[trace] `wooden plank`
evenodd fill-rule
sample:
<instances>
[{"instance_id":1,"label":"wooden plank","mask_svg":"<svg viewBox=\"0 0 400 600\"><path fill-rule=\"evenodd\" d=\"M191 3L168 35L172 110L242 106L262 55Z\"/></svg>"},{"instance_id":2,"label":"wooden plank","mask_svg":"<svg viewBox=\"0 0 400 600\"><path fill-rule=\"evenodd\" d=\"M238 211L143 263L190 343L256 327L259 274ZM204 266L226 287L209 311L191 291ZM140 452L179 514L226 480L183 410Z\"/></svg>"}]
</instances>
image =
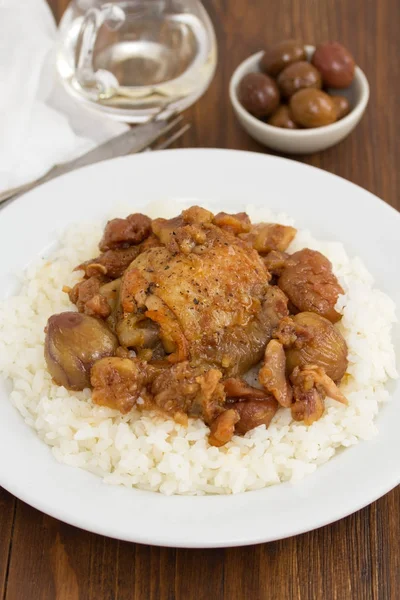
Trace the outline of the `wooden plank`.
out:
<instances>
[{"instance_id":1,"label":"wooden plank","mask_svg":"<svg viewBox=\"0 0 400 600\"><path fill-rule=\"evenodd\" d=\"M295 598L301 600L357 598L363 600L393 598L400 585L399 521L398 516L400 489L396 489L372 506L344 520L308 534L269 544L222 550L178 550L137 545L120 542L78 530L48 517L22 503L18 507L6 596L7 600L29 598L65 600L109 598L162 600L250 598L277 600L284 598Z\"/></svg>"},{"instance_id":2,"label":"wooden plank","mask_svg":"<svg viewBox=\"0 0 400 600\"><path fill-rule=\"evenodd\" d=\"M226 557L225 551L220 549L198 550L191 550L179 549L176 555L175 585L176 597L177 600L184 600L188 598L195 598L199 600L219 599L224 597L224 584Z\"/></svg>"},{"instance_id":3,"label":"wooden plank","mask_svg":"<svg viewBox=\"0 0 400 600\"><path fill-rule=\"evenodd\" d=\"M0 598L3 598L5 593L7 573L8 569L10 553L11 549L12 533L15 513L16 499L2 488L0 488Z\"/></svg>"}]
</instances>

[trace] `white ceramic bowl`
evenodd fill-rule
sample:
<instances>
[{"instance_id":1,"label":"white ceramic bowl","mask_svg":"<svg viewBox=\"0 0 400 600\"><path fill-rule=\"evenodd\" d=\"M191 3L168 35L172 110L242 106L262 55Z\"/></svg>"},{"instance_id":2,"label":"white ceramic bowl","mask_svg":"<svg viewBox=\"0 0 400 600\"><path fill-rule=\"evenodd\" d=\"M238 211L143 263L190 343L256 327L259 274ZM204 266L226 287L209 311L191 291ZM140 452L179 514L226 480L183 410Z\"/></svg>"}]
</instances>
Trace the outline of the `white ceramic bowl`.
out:
<instances>
[{"instance_id":1,"label":"white ceramic bowl","mask_svg":"<svg viewBox=\"0 0 400 600\"><path fill-rule=\"evenodd\" d=\"M348 115L336 123L318 128L291 130L275 127L267 124L252 116L240 103L237 94L238 84L247 73L259 71L259 62L264 52L258 52L241 63L234 72L230 82L230 99L235 113L240 123L247 133L263 145L278 151L293 154L303 154L317 152L333 146L345 138L356 126L360 120L366 108L369 98L369 86L366 76L360 68L356 67L354 80L349 88L341 90L334 90L333 94L346 96L350 102L352 109ZM309 59L314 50L315 46L306 46Z\"/></svg>"}]
</instances>

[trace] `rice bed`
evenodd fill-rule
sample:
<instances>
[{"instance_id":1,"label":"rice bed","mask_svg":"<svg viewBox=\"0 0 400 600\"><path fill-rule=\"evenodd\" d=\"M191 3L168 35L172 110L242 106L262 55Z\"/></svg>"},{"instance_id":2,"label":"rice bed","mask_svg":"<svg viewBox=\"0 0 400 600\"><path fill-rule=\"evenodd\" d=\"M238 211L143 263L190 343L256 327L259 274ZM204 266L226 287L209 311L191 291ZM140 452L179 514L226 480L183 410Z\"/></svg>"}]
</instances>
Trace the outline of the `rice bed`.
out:
<instances>
[{"instance_id":1,"label":"rice bed","mask_svg":"<svg viewBox=\"0 0 400 600\"><path fill-rule=\"evenodd\" d=\"M75 309L62 289L62 285L72 285L79 280L79 274L71 272L77 264L96 255L104 223L76 225L68 230L50 259L41 259L30 266L24 276L19 294L0 303L0 365L3 375L12 381L11 400L28 424L51 449L55 458L62 463L88 470L103 478L106 483L117 484L170 494L226 494L258 489L284 481L297 481L330 459L338 450L371 438L378 433L374 421L381 403L390 399L385 385L389 378L396 378L395 356L391 336L392 323L396 321L394 302L374 286L373 278L359 258L349 258L341 244L317 241L306 231L299 231L290 248L290 252L306 247L322 251L331 261L335 273L346 293L339 298L336 309L343 315L339 327L349 346L349 368L340 388L350 401L347 407L327 398L324 416L310 427L291 420L290 409L280 409L267 430L263 425L242 437L236 436L223 448L210 447L207 441L208 429L201 420L190 419L188 428L150 413L132 412L124 417L117 411L92 404L90 391L72 392L53 384L46 368L43 352L45 323L51 314ZM246 209L253 221L271 221L293 224L290 219L250 206Z\"/></svg>"}]
</instances>

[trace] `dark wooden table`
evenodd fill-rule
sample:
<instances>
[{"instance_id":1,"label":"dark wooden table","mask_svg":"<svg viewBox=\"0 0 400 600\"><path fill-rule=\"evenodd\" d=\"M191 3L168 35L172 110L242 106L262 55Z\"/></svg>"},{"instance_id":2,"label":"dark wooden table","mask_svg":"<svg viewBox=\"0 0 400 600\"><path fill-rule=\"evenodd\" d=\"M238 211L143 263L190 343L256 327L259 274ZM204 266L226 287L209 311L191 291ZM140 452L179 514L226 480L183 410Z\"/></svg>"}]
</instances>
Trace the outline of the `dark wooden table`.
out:
<instances>
[{"instance_id":1,"label":"dark wooden table","mask_svg":"<svg viewBox=\"0 0 400 600\"><path fill-rule=\"evenodd\" d=\"M257 600L270 599L331 600L400 599L400 487L369 507L339 522L310 533L278 542L242 548L211 550L175 550L124 543L85 532L52 519L31 508L0 488L0 595L8 600L108 600L132 598L139 600L203 600ZM400 19L400 2L395 0L234 0L209 0L205 3L216 28L219 46L219 69L208 93L186 114L193 127L181 143L185 146L220 147L266 152L240 130L229 107L228 82L234 67L248 55L281 38L297 37L309 43L337 39L349 47L368 76L371 87L371 99L367 113L358 128L348 139L327 151L300 160L335 173L364 187L400 209L399 151L400 44L398 30ZM48 0L58 20L69 0Z\"/></svg>"}]
</instances>

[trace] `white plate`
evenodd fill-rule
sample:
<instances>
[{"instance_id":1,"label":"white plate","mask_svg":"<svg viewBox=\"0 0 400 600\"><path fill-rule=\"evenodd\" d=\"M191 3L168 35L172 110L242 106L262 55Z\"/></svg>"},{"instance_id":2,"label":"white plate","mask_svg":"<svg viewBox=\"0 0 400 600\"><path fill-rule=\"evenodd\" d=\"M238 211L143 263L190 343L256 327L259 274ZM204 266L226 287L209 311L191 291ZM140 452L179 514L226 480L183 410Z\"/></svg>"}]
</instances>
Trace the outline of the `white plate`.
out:
<instances>
[{"instance_id":1,"label":"white plate","mask_svg":"<svg viewBox=\"0 0 400 600\"><path fill-rule=\"evenodd\" d=\"M24 422L8 400L6 385L0 387L0 484L21 499L48 514L73 525L108 536L136 542L179 547L219 547L249 544L275 540L310 530L337 520L367 505L400 483L400 437L399 433L400 385L392 385L393 400L383 407L378 418L379 436L344 451L299 483L281 485L233 496L174 497L106 485L95 475L57 463L48 448ZM0 213L0 288L2 297L15 290L15 278L32 259L46 250L69 223L106 216L117 203L129 202L136 211L153 199L173 203L175 198L192 198L197 202L213 200L220 210L238 211L248 203L264 204L276 211L285 211L294 217L299 228L310 228L316 237L342 241L350 253L360 255L375 276L377 284L400 305L400 289L398 276L400 215L373 195L346 181L320 170L287 160L260 154L219 150L178 150L118 159L80 170L49 183L19 199ZM396 348L400 350L399 328L395 332Z\"/></svg>"}]
</instances>

